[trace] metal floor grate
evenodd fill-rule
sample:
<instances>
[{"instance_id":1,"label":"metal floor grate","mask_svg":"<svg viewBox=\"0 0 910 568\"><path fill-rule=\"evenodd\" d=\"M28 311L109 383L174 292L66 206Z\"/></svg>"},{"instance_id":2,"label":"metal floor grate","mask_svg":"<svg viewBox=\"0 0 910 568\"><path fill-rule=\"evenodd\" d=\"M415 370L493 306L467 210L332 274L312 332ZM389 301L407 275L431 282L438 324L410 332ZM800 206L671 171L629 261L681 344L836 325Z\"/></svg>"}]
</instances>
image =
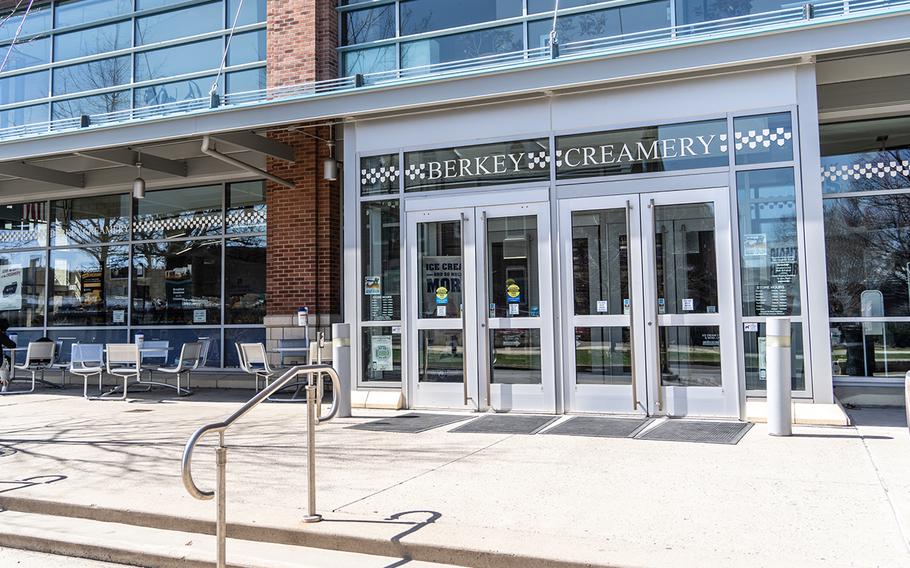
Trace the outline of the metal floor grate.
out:
<instances>
[{"instance_id":1,"label":"metal floor grate","mask_svg":"<svg viewBox=\"0 0 910 568\"><path fill-rule=\"evenodd\" d=\"M482 416L464 425L454 429L450 432L467 433L517 434L533 434L559 418L552 416L514 415L498 415L494 414Z\"/></svg>"},{"instance_id":2,"label":"metal floor grate","mask_svg":"<svg viewBox=\"0 0 910 568\"><path fill-rule=\"evenodd\" d=\"M652 421L647 418L594 417L586 416L575 416L547 430L542 434L566 435L570 436L624 438L633 437Z\"/></svg>"},{"instance_id":3,"label":"metal floor grate","mask_svg":"<svg viewBox=\"0 0 910 568\"><path fill-rule=\"evenodd\" d=\"M351 429L379 432L414 433L418 433L471 418L471 415L430 414L423 413L409 413L355 425L347 427Z\"/></svg>"},{"instance_id":4,"label":"metal floor grate","mask_svg":"<svg viewBox=\"0 0 910 568\"><path fill-rule=\"evenodd\" d=\"M636 436L637 439L686 442L723 444L736 445L751 427L753 423L745 422L721 421L700 421L676 419L671 419L659 425Z\"/></svg>"}]
</instances>

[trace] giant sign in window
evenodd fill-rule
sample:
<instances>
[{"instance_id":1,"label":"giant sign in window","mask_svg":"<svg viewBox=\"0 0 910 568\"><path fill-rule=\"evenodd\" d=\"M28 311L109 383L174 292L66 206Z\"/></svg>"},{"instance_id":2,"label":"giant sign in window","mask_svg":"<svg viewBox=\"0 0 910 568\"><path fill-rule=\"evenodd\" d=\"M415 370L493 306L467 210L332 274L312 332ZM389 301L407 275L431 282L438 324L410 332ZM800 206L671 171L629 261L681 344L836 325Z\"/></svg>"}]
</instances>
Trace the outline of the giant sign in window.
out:
<instances>
[{"instance_id":1,"label":"giant sign in window","mask_svg":"<svg viewBox=\"0 0 910 568\"><path fill-rule=\"evenodd\" d=\"M411 152L405 154L405 163L402 173L405 184L405 191L420 191L474 187L535 181L549 181L550 171L549 140L539 139L505 142Z\"/></svg>"},{"instance_id":2,"label":"giant sign in window","mask_svg":"<svg viewBox=\"0 0 910 568\"><path fill-rule=\"evenodd\" d=\"M727 121L723 119L705 121L563 136L556 137L556 155L557 179L569 179L716 167L725 167L729 166Z\"/></svg>"}]
</instances>

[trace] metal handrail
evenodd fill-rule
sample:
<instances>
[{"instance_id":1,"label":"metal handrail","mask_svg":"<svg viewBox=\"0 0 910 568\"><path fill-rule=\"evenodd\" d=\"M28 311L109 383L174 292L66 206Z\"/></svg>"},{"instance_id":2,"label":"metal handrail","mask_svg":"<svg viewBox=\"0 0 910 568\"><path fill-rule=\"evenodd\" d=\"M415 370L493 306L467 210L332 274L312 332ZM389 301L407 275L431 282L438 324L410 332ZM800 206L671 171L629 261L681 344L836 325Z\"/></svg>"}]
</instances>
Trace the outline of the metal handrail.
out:
<instances>
[{"instance_id":1,"label":"metal handrail","mask_svg":"<svg viewBox=\"0 0 910 568\"><path fill-rule=\"evenodd\" d=\"M331 420L338 413L338 403L341 386L338 374L332 366L320 364L295 366L266 387L224 420L207 424L196 430L190 437L185 446L181 462L181 475L184 487L192 497L202 500L209 500L217 496L216 540L217 544L217 568L226 567L226 475L227 449L224 444L224 432L254 408L301 375L307 374L306 398L307 404L307 457L308 491L308 514L304 517L303 522L319 522L322 518L316 512L315 487L315 428L317 424ZM216 451L217 480L214 492L198 488L192 476L192 457L197 444L203 437L214 432L219 433L219 445ZM322 373L328 374L332 381L334 396L329 412L324 416L317 416L317 387L314 381L314 376L322 377Z\"/></svg>"}]
</instances>

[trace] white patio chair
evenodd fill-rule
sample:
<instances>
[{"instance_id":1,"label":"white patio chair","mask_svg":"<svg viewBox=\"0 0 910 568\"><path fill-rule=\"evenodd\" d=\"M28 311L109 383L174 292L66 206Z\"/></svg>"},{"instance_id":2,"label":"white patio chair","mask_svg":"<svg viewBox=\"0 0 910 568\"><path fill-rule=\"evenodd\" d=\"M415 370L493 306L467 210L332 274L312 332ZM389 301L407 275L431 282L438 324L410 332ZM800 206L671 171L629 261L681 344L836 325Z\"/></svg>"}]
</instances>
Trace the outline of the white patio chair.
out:
<instances>
[{"instance_id":1,"label":"white patio chair","mask_svg":"<svg viewBox=\"0 0 910 568\"><path fill-rule=\"evenodd\" d=\"M103 370L104 360L103 345L99 344L82 344L74 343L71 348L71 356L68 371L73 375L82 377L84 382L84 389L83 394L84 398L92 400L100 397L90 397L88 394L88 379L97 374L99 382L99 393L103 392Z\"/></svg>"},{"instance_id":2,"label":"white patio chair","mask_svg":"<svg viewBox=\"0 0 910 568\"><path fill-rule=\"evenodd\" d=\"M264 380L265 385L267 388L271 379L278 373L277 369L272 368L269 362L265 348L262 343L238 343L237 346L241 368L249 374L254 376L255 380L255 389L258 393L260 389L259 384L260 379Z\"/></svg>"},{"instance_id":3,"label":"white patio chair","mask_svg":"<svg viewBox=\"0 0 910 568\"><path fill-rule=\"evenodd\" d=\"M156 340L144 341L140 350L141 358L143 369L148 371L149 383L151 383L153 378L153 371L158 370L162 367L167 366L170 348L170 341Z\"/></svg>"},{"instance_id":4,"label":"white patio chair","mask_svg":"<svg viewBox=\"0 0 910 568\"><path fill-rule=\"evenodd\" d=\"M123 379L123 395L117 400L125 400L127 396L128 382L129 378L134 378L138 383L141 376L142 369L139 348L136 344L107 344L106 370L108 374ZM116 392L114 388L111 393Z\"/></svg>"},{"instance_id":5,"label":"white patio chair","mask_svg":"<svg viewBox=\"0 0 910 568\"><path fill-rule=\"evenodd\" d=\"M202 342L188 342L183 345L178 359L173 367L159 367L157 370L162 373L176 375L176 389L178 396L186 396L192 394L190 387L190 373L197 368L201 361L201 354L203 347ZM187 388L180 388L181 377L186 375L187 383Z\"/></svg>"},{"instance_id":6,"label":"white patio chair","mask_svg":"<svg viewBox=\"0 0 910 568\"><path fill-rule=\"evenodd\" d=\"M56 349L56 344L51 341L44 342L30 342L27 348L25 360L22 365L14 365L14 369L31 373L31 386L29 390L10 391L0 392L0 394L6 395L15 394L27 394L35 391L37 381L39 380L45 384L51 384L44 380L44 371L51 367ZM40 373L42 379L37 379Z\"/></svg>"}]
</instances>

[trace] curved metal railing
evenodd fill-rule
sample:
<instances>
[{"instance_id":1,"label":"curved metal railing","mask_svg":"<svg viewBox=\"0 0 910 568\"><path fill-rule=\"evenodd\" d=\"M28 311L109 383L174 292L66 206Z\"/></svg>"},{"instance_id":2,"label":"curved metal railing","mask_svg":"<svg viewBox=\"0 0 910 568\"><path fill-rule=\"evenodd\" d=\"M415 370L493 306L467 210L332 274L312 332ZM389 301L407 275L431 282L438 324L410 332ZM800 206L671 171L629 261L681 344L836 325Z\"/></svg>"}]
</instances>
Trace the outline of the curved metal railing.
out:
<instances>
[{"instance_id":1,"label":"curved metal railing","mask_svg":"<svg viewBox=\"0 0 910 568\"><path fill-rule=\"evenodd\" d=\"M185 446L181 462L181 475L183 484L188 493L196 499L205 500L217 499L216 539L217 543L217 568L226 567L226 475L227 449L224 444L224 434L231 426L261 403L302 375L307 375L306 397L307 407L307 438L308 514L303 520L307 522L315 522L322 519L316 512L315 489L315 428L317 424L331 420L338 413L338 403L341 386L339 376L331 365L316 364L296 366L290 369L224 420L207 424L196 430L190 437ZM197 445L207 434L219 433L219 445L216 451L217 483L214 491L199 489L192 476L192 458ZM327 414L319 417L316 408L321 401L317 401L317 387L314 376L320 381L323 373L327 374L333 382L333 401Z\"/></svg>"}]
</instances>

